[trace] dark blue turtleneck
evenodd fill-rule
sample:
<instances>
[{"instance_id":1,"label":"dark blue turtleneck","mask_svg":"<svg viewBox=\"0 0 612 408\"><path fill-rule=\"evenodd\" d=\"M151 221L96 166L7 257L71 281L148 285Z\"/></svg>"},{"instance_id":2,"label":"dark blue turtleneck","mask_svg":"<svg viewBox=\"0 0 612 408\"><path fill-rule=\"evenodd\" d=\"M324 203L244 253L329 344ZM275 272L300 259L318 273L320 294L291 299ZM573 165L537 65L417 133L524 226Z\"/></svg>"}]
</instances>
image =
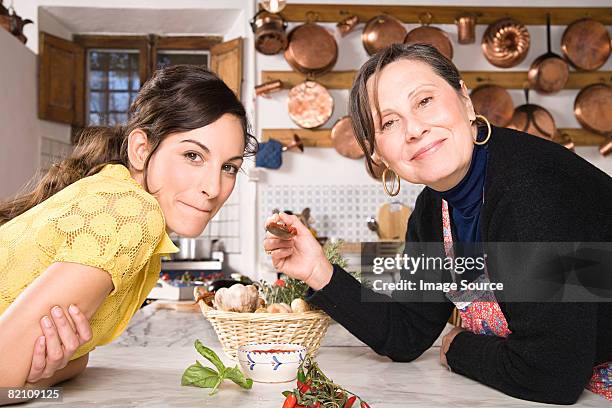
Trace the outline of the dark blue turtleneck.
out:
<instances>
[{"instance_id":1,"label":"dark blue turtleneck","mask_svg":"<svg viewBox=\"0 0 612 408\"><path fill-rule=\"evenodd\" d=\"M480 234L479 225L480 213L483 203L483 194L486 172L486 168L488 153L485 144L483 147L475 144L469 170L460 183L449 190L442 192L437 192L440 196L448 202L452 220L459 242L470 243L480 242ZM486 128L479 128L478 140L482 140L486 135Z\"/></svg>"}]
</instances>

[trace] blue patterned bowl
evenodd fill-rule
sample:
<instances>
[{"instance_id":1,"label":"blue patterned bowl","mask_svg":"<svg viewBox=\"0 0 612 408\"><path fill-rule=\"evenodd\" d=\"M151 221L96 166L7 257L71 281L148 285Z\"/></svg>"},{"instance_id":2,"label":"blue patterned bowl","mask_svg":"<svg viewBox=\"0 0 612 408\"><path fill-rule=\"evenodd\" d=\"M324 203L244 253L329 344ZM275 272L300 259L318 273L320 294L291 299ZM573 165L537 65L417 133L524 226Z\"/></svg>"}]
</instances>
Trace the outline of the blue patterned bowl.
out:
<instances>
[{"instance_id":1,"label":"blue patterned bowl","mask_svg":"<svg viewBox=\"0 0 612 408\"><path fill-rule=\"evenodd\" d=\"M297 369L305 357L306 353L306 347L298 344L288 343L249 343L239 347L237 351L238 360L245 375L257 382L274 383L286 382L294 380L297 376Z\"/></svg>"}]
</instances>

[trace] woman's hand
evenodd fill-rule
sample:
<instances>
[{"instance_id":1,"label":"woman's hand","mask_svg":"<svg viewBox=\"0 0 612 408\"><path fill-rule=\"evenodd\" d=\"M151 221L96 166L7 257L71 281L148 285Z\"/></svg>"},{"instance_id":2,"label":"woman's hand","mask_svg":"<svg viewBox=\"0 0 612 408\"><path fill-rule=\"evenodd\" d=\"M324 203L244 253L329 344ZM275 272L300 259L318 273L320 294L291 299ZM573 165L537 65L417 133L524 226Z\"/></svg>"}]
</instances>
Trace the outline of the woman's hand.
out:
<instances>
[{"instance_id":1,"label":"woman's hand","mask_svg":"<svg viewBox=\"0 0 612 408\"><path fill-rule=\"evenodd\" d=\"M451 369L448 364L446 357L446 353L447 353L454 338L460 333L466 330L460 327L459 327L455 327L445 335L442 339L442 343L440 347L440 360L441 364L450 370Z\"/></svg>"},{"instance_id":2,"label":"woman's hand","mask_svg":"<svg viewBox=\"0 0 612 408\"><path fill-rule=\"evenodd\" d=\"M57 371L65 367L78 348L92 339L92 332L87 317L74 305L69 306L67 315L62 308L58 306L52 307L50 316L44 316L39 323L44 334L36 340L30 372L26 381L30 383L34 383L42 379L49 378Z\"/></svg>"},{"instance_id":3,"label":"woman's hand","mask_svg":"<svg viewBox=\"0 0 612 408\"><path fill-rule=\"evenodd\" d=\"M315 290L321 290L331 279L333 268L325 256L321 246L311 233L301 222L297 216L280 213L267 218L266 223L281 221L297 230L297 234L289 239L281 239L267 232L264 242L264 249L272 258L273 265L278 271L296 279L303 281Z\"/></svg>"}]
</instances>

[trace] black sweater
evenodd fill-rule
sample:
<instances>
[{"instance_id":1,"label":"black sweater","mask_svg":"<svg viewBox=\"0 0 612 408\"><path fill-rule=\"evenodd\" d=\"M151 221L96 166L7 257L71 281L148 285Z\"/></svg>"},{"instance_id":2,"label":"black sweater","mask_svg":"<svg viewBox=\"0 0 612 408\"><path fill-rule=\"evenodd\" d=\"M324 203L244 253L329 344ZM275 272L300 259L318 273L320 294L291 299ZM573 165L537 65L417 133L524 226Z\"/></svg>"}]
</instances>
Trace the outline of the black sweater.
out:
<instances>
[{"instance_id":1,"label":"black sweater","mask_svg":"<svg viewBox=\"0 0 612 408\"><path fill-rule=\"evenodd\" d=\"M488 145L489 155L484 203L481 213L480 231L483 242L612 242L612 179L585 160L557 144L517 131L495 127ZM512 333L506 338L462 332L456 336L446 356L452 370L518 398L548 403L571 404L577 400L590 378L595 365L612 360L612 303L507 303L500 300L500 305ZM377 353L396 361L407 362L418 357L433 344L445 326L454 306L449 300L436 303L387 301L381 293L367 293L370 298L380 297L381 302L361 302L361 291L366 289L343 269L335 265L331 281L319 291L309 290L308 300L321 308ZM426 187L417 198L414 210L408 222L407 241L420 242L442 242L441 199ZM489 273L493 282L504 282L503 274L489 267Z\"/></svg>"}]
</instances>

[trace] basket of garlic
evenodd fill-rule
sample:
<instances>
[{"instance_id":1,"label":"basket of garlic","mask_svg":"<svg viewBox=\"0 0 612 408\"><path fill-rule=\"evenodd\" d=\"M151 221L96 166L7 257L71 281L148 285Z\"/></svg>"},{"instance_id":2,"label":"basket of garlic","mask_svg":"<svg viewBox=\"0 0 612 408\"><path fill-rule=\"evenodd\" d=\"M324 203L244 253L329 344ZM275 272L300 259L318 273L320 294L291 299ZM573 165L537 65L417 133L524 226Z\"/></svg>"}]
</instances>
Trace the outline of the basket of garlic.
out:
<instances>
[{"instance_id":1,"label":"basket of garlic","mask_svg":"<svg viewBox=\"0 0 612 408\"><path fill-rule=\"evenodd\" d=\"M280 278L273 286L263 282L252 285L235 284L227 288L220 288L215 292L206 292L200 287L194 288L194 296L204 315L211 323L227 356L235 361L238 347L248 343L296 343L304 346L315 355L332 319L321 310L314 310L303 298L306 288L302 282L289 278L284 280Z\"/></svg>"}]
</instances>

